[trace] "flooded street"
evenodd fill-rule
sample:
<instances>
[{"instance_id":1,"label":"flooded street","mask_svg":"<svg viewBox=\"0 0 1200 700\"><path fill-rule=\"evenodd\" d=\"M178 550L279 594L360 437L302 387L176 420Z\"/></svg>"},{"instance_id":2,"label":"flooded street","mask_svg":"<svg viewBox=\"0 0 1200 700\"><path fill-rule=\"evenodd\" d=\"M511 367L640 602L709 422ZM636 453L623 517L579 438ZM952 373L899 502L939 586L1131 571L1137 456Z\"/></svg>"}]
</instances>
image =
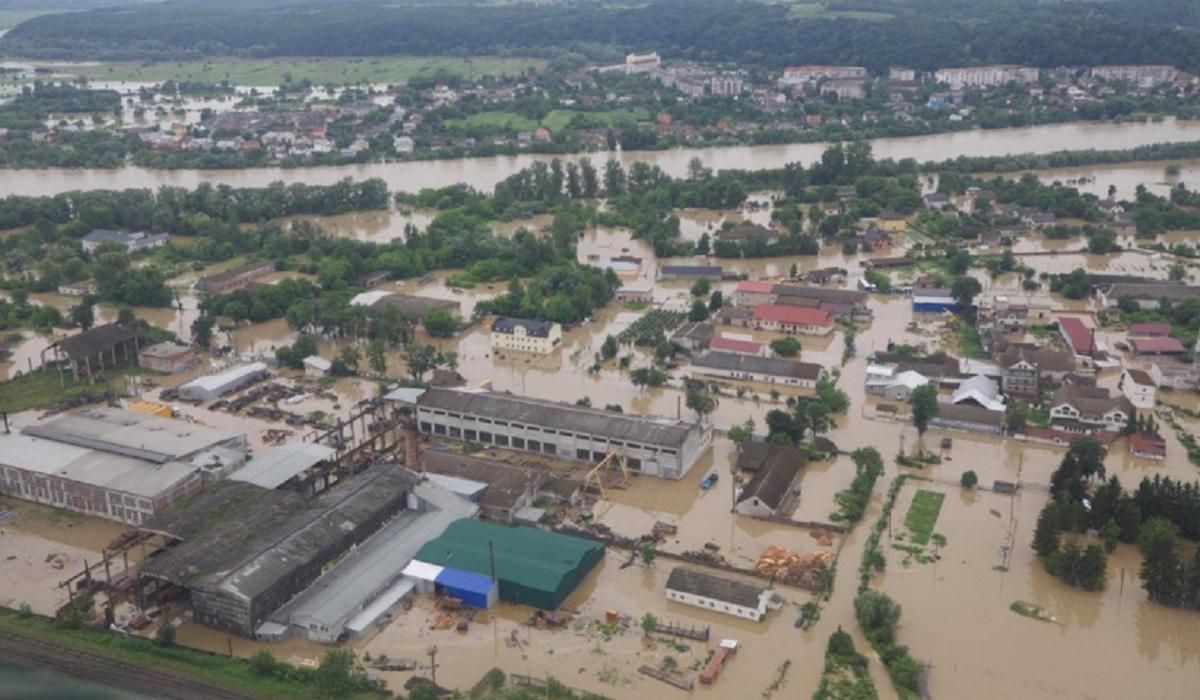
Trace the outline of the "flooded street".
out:
<instances>
[{"instance_id":1,"label":"flooded street","mask_svg":"<svg viewBox=\"0 0 1200 700\"><path fill-rule=\"evenodd\" d=\"M306 168L257 168L238 170L152 170L130 166L115 171L62 169L0 170L0 192L22 195L52 195L71 190L153 188L165 185L192 188L202 182L221 183L236 187L262 187L274 181L327 185L346 177L384 179L393 191L413 191L462 183L489 192L497 182L537 160L550 160L547 156L526 155ZM986 131L967 131L916 137L883 138L871 141L876 158L914 158L920 161L938 161L959 156L993 156L1093 148L1098 144L1120 144L1120 148L1200 139L1200 121L1164 120L1160 122L1104 123L1071 123ZM656 164L672 176L683 176L691 159L697 157L714 169L755 169L778 168L789 162L809 163L818 159L828 143L718 147L706 149L676 149L661 151L590 154L594 162L614 157L627 165L640 161Z\"/></svg>"}]
</instances>

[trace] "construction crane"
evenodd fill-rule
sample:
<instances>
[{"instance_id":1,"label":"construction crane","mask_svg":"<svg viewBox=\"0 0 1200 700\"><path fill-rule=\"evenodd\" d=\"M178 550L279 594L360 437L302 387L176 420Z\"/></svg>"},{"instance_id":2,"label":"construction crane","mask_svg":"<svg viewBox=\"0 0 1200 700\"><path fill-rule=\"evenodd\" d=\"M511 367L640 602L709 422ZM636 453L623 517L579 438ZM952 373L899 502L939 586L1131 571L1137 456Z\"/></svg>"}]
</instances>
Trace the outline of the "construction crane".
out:
<instances>
[{"instance_id":1,"label":"construction crane","mask_svg":"<svg viewBox=\"0 0 1200 700\"><path fill-rule=\"evenodd\" d=\"M630 479L630 473L627 467L627 456L615 450L610 450L605 457L588 472L584 480L584 492L594 485L602 498L606 498L604 478L614 471L619 471L618 480L609 484L610 488L623 488Z\"/></svg>"}]
</instances>

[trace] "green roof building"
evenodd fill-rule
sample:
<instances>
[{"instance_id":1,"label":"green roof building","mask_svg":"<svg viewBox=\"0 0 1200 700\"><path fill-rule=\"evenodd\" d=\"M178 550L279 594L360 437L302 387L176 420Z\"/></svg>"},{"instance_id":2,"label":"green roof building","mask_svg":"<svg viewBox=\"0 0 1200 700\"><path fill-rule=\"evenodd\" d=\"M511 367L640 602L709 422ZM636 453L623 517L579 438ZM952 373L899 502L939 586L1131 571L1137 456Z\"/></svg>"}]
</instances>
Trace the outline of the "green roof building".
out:
<instances>
[{"instance_id":1,"label":"green roof building","mask_svg":"<svg viewBox=\"0 0 1200 700\"><path fill-rule=\"evenodd\" d=\"M489 541L494 549L500 599L548 610L556 610L604 556L604 545L588 540L532 528L500 526L471 519L460 519L451 524L441 536L425 544L416 555L416 560L491 576Z\"/></svg>"}]
</instances>

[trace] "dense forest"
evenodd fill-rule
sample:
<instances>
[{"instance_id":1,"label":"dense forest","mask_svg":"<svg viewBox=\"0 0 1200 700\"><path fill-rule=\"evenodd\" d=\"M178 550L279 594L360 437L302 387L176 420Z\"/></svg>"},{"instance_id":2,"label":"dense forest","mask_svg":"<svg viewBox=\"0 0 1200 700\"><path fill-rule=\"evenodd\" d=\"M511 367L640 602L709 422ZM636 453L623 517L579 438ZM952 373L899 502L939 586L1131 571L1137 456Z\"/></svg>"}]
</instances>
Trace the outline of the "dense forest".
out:
<instances>
[{"instance_id":1,"label":"dense forest","mask_svg":"<svg viewBox=\"0 0 1200 700\"><path fill-rule=\"evenodd\" d=\"M248 2L177 0L171 2L38 17L17 26L0 43L0 48L12 55L49 58L180 59L227 54L251 56L496 54L557 55L564 52L612 56L612 50L657 50L669 58L721 61L772 68L805 63L851 63L879 69L898 64L924 69L977 63L1017 63L1044 66L1120 63L1170 63L1187 70L1200 68L1200 8L1186 0L1128 0L1044 3L1028 0L831 0L814 16L786 5L718 0L664 0L632 5L583 2L553 5L526 3L483 5L453 4L422 5L369 0L332 3L313 0L252 0Z\"/></svg>"}]
</instances>

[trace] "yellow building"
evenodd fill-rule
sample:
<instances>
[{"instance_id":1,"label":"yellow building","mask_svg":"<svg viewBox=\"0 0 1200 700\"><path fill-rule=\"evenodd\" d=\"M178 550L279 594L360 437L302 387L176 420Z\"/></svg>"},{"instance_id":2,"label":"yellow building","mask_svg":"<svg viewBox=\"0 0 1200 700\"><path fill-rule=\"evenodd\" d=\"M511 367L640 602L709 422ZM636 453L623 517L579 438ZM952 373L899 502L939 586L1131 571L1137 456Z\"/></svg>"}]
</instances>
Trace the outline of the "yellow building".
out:
<instances>
[{"instance_id":1,"label":"yellow building","mask_svg":"<svg viewBox=\"0 0 1200 700\"><path fill-rule=\"evenodd\" d=\"M879 216L875 222L875 226L882 231L889 233L902 233L906 231L908 224L907 219L902 215L890 213L884 213Z\"/></svg>"},{"instance_id":2,"label":"yellow building","mask_svg":"<svg viewBox=\"0 0 1200 700\"><path fill-rule=\"evenodd\" d=\"M518 319L499 317L493 323L491 330L491 343L493 351L508 350L541 354L547 354L558 348L562 342L562 328L560 324L546 321Z\"/></svg>"}]
</instances>

